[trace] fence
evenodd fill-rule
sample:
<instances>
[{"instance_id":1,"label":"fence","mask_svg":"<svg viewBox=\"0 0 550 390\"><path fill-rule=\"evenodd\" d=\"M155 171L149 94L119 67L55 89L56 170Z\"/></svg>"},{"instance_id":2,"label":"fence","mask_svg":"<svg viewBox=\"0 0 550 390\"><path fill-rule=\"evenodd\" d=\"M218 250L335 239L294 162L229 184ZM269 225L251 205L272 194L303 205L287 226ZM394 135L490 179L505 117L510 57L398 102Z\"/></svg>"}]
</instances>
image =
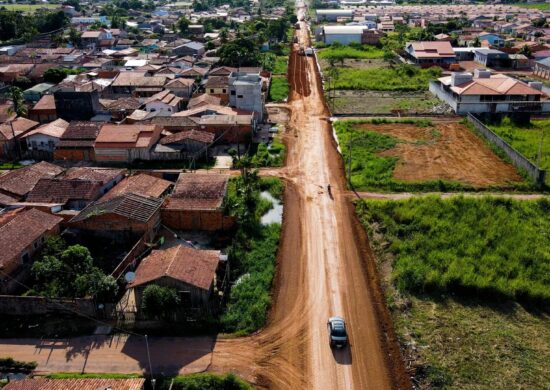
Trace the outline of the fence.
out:
<instances>
[{"instance_id":1,"label":"fence","mask_svg":"<svg viewBox=\"0 0 550 390\"><path fill-rule=\"evenodd\" d=\"M541 169L534 164L486 126L478 119L473 115L469 113L467 116L468 121L473 124L476 129L489 141L503 151L511 160L514 165L519 168L525 170L535 183L542 186L545 181L546 171Z\"/></svg>"},{"instance_id":2,"label":"fence","mask_svg":"<svg viewBox=\"0 0 550 390\"><path fill-rule=\"evenodd\" d=\"M97 308L95 300L88 298L64 299L57 299L35 296L22 296L0 295L0 316L5 315L14 315L25 316L55 314L71 314L75 315L79 314L94 317L107 318L112 315L113 305L111 304L103 305L102 309Z\"/></svg>"}]
</instances>

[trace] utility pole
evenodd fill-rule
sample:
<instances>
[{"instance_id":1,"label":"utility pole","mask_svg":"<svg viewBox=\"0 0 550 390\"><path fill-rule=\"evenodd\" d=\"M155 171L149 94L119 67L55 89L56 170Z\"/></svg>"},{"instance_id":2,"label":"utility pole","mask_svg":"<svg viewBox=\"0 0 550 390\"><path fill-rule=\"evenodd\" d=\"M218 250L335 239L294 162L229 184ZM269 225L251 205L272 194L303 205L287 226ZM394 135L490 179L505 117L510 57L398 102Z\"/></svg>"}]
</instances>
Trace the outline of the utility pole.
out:
<instances>
[{"instance_id":1,"label":"utility pole","mask_svg":"<svg viewBox=\"0 0 550 390\"><path fill-rule=\"evenodd\" d=\"M350 138L350 140L348 146L349 153L348 164L348 181L350 188L351 186L351 176L352 158L352 152L353 134Z\"/></svg>"},{"instance_id":2,"label":"utility pole","mask_svg":"<svg viewBox=\"0 0 550 390\"><path fill-rule=\"evenodd\" d=\"M148 341L148 336L146 335L144 335L146 345L146 349L149 367L149 372L151 379L151 383L153 390L155 389L156 380L153 377L153 373L151 361L149 346Z\"/></svg>"}]
</instances>

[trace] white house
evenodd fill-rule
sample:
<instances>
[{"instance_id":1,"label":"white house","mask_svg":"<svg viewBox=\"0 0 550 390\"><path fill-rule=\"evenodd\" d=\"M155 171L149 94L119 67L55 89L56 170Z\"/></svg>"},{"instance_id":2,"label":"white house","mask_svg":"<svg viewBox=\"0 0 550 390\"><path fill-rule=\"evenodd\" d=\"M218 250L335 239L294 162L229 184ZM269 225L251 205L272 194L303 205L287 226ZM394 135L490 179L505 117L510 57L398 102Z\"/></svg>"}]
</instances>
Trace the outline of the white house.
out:
<instances>
[{"instance_id":1,"label":"white house","mask_svg":"<svg viewBox=\"0 0 550 390\"><path fill-rule=\"evenodd\" d=\"M476 113L519 113L546 114L550 113L550 101L542 91L542 83L538 82L526 83L502 74L493 74L487 70L476 69L474 74L468 73L453 72L451 76L446 76L430 82L430 91L440 99L449 104L457 114Z\"/></svg>"},{"instance_id":2,"label":"white house","mask_svg":"<svg viewBox=\"0 0 550 390\"><path fill-rule=\"evenodd\" d=\"M145 102L146 111L151 112L156 112L158 116L170 116L175 113L180 111L182 106L183 99L175 95L168 90L164 90L148 98Z\"/></svg>"},{"instance_id":3,"label":"white house","mask_svg":"<svg viewBox=\"0 0 550 390\"><path fill-rule=\"evenodd\" d=\"M26 141L28 149L34 151L44 151L53 153L62 136L65 132L69 125L70 124L62 119L57 119L57 120L41 126L36 129L31 131L23 136Z\"/></svg>"},{"instance_id":4,"label":"white house","mask_svg":"<svg viewBox=\"0 0 550 390\"><path fill-rule=\"evenodd\" d=\"M369 28L365 26L360 25L358 26L323 26L323 36L325 44L332 44L336 42L345 45L352 43L361 43L362 39L363 31Z\"/></svg>"}]
</instances>

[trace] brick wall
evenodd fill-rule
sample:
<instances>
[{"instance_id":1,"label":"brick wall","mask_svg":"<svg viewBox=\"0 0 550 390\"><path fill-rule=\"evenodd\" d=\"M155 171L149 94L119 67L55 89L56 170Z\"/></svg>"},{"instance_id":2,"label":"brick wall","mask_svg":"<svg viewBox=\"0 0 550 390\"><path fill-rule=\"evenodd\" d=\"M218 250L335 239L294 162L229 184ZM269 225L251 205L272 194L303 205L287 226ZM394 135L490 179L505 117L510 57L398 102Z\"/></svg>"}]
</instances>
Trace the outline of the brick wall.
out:
<instances>
[{"instance_id":1,"label":"brick wall","mask_svg":"<svg viewBox=\"0 0 550 390\"><path fill-rule=\"evenodd\" d=\"M236 221L234 217L224 216L222 210L205 211L207 210L179 210L161 209L161 217L162 223L172 229L179 230L194 230L211 231L230 230L235 227Z\"/></svg>"}]
</instances>

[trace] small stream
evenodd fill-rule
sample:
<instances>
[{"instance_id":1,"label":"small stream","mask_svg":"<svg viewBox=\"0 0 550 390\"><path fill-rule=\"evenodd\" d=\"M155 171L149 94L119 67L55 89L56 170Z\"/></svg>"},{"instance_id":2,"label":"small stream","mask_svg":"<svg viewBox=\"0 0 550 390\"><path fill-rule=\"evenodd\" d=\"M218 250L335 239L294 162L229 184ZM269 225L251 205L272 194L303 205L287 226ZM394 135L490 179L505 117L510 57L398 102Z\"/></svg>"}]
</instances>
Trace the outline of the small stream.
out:
<instances>
[{"instance_id":1,"label":"small stream","mask_svg":"<svg viewBox=\"0 0 550 390\"><path fill-rule=\"evenodd\" d=\"M262 216L261 221L262 225L266 225L274 223L282 224L283 206L279 200L275 198L267 191L264 191L260 193L261 197L270 201L274 205L266 214Z\"/></svg>"}]
</instances>

